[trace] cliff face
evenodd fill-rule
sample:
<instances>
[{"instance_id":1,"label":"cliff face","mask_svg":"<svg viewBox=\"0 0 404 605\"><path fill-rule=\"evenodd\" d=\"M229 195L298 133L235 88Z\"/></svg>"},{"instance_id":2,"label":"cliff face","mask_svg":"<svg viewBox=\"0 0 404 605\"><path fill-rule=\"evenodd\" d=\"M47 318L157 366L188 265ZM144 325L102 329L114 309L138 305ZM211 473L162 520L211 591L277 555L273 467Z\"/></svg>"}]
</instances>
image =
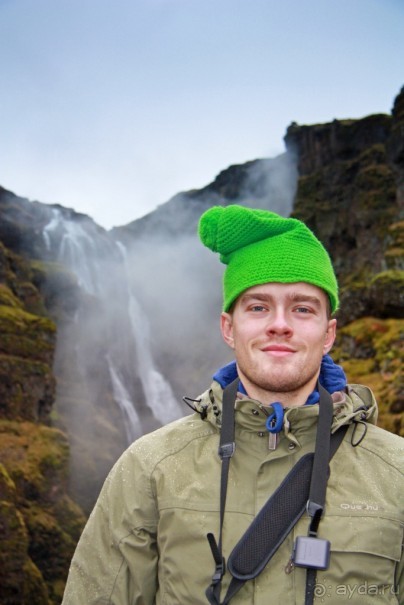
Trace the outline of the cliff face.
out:
<instances>
[{"instance_id":1,"label":"cliff face","mask_svg":"<svg viewBox=\"0 0 404 605\"><path fill-rule=\"evenodd\" d=\"M340 323L365 315L372 314L399 317L402 312L402 289L398 288L400 275L395 272L403 269L401 215L403 206L399 191L399 182L403 174L403 165L388 152L392 139L392 133L398 126L397 121L389 116L380 115L353 121L336 122L312 127L300 127L293 125L287 130L286 145L297 154L300 179L293 214L307 223L319 236L332 256L341 287L341 311L339 315Z\"/></svg>"},{"instance_id":2,"label":"cliff face","mask_svg":"<svg viewBox=\"0 0 404 605\"><path fill-rule=\"evenodd\" d=\"M42 297L34 282L34 273L29 263L20 256L12 252L0 242L0 522L0 602L4 605L31 603L46 605L60 603L67 568L84 520L82 513L66 494L69 448L66 435L50 426L50 415L55 395L55 380L52 368L56 336L56 325L47 315Z\"/></svg>"},{"instance_id":3,"label":"cliff face","mask_svg":"<svg viewBox=\"0 0 404 605\"><path fill-rule=\"evenodd\" d=\"M395 101L392 114L307 126L290 125L285 138L288 153L272 160L258 160L226 169L206 188L180 194L144 218L107 233L88 218L71 210L24 200L0 188L0 604L5 605L55 605L60 602L68 565L85 517L70 498L71 494L88 512L109 469L129 440L166 422L169 397L165 377L174 389L173 414L186 412L174 403L187 393L196 397L218 365L227 361L218 334L217 319L221 306L219 262L199 245L194 232L201 213L214 204L239 203L293 215L306 221L330 252L341 284L340 330L333 357L343 365L350 382L363 382L373 389L380 403L380 425L402 435L403 391L398 379L402 360L403 311L404 89Z\"/></svg>"},{"instance_id":4,"label":"cliff face","mask_svg":"<svg viewBox=\"0 0 404 605\"><path fill-rule=\"evenodd\" d=\"M404 294L403 281L404 257L403 185L404 181L404 88L396 99L391 116L375 115L359 120L348 120L312 126L298 126L294 123L288 128L285 140L287 146L298 158L299 181L293 215L305 221L324 243L333 259L341 289L341 308L337 317L341 328L334 356L339 359L352 382L363 382L372 387L379 401L380 423L391 430L402 433L402 413L404 409L404 396L401 381Z\"/></svg>"}]
</instances>

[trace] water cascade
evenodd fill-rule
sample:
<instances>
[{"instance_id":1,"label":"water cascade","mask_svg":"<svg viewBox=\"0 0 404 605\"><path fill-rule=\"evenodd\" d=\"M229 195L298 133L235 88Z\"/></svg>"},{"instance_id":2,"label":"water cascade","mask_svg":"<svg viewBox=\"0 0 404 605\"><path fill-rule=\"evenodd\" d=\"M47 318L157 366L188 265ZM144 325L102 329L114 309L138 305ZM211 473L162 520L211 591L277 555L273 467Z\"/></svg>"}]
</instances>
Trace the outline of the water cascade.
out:
<instances>
[{"instance_id":1,"label":"water cascade","mask_svg":"<svg viewBox=\"0 0 404 605\"><path fill-rule=\"evenodd\" d=\"M141 382L148 401L152 403L154 415L164 424L178 417L179 413L178 403L174 397L172 390L168 382L155 366L150 345L150 338L149 323L147 318L137 299L131 290L128 286L129 315L133 333L136 337L134 341L137 352L138 364L138 371ZM130 269L128 260L128 256L125 246L120 242L116 243L121 252L123 259L125 270L125 283L130 284L129 275Z\"/></svg>"},{"instance_id":2,"label":"water cascade","mask_svg":"<svg viewBox=\"0 0 404 605\"><path fill-rule=\"evenodd\" d=\"M64 428L68 429L71 439L72 481L77 483L72 491L82 491L86 483L86 473L93 473L95 483L100 482L117 456L130 443L144 433L183 415L185 411L181 403L175 399L170 385L156 366L150 346L149 322L130 284L130 268L125 247L87 217L79 215L67 216L59 208L53 208L51 217L43 231L43 237L49 257L67 268L77 278L78 301L73 315L66 321L59 322L55 369L58 385L56 408L62 415ZM83 456L87 464L83 465Z\"/></svg>"}]
</instances>

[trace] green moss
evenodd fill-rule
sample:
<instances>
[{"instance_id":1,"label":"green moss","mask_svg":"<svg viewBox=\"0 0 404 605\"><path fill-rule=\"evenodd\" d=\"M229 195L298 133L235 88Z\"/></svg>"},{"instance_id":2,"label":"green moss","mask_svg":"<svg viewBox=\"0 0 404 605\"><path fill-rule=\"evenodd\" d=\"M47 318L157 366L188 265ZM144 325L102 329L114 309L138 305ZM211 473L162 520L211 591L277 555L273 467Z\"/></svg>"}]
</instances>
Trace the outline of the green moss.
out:
<instances>
[{"instance_id":1,"label":"green moss","mask_svg":"<svg viewBox=\"0 0 404 605\"><path fill-rule=\"evenodd\" d=\"M51 601L49 600L47 588L41 573L36 565L35 565L29 557L23 567L23 581L22 585L23 591L23 599L22 603L27 603L34 605L51 605Z\"/></svg>"},{"instance_id":2,"label":"green moss","mask_svg":"<svg viewBox=\"0 0 404 605\"><path fill-rule=\"evenodd\" d=\"M46 318L37 316L27 312L20 308L3 305L0 305L0 332L2 335L0 346L0 351L12 355L23 357L30 357L34 359L51 360L53 355L55 346L56 328L55 323Z\"/></svg>"},{"instance_id":3,"label":"green moss","mask_svg":"<svg viewBox=\"0 0 404 605\"><path fill-rule=\"evenodd\" d=\"M46 421L54 401L55 387L55 379L49 365L40 361L0 354L0 417L11 419L37 420Z\"/></svg>"},{"instance_id":4,"label":"green moss","mask_svg":"<svg viewBox=\"0 0 404 605\"><path fill-rule=\"evenodd\" d=\"M28 555L29 539L27 528L23 516L14 503L0 499L0 522L1 537L0 560L0 604L5 605L14 605L14 603L35 603L35 605L49 605L46 586L41 574Z\"/></svg>"},{"instance_id":5,"label":"green moss","mask_svg":"<svg viewBox=\"0 0 404 605\"><path fill-rule=\"evenodd\" d=\"M404 271L396 270L388 270L377 274L372 278L370 282L370 286L378 285L378 287L390 287L397 290L398 292L403 291L404 283Z\"/></svg>"},{"instance_id":6,"label":"green moss","mask_svg":"<svg viewBox=\"0 0 404 605\"><path fill-rule=\"evenodd\" d=\"M382 319L370 317L365 317L348 324L339 330L335 347L333 351L333 358L343 366L349 382L366 384L374 391L380 411L379 424L389 430L393 430L399 434L403 434L402 418L404 410L404 405L402 393L402 370L404 359L403 343L404 339L404 320L396 319Z\"/></svg>"},{"instance_id":7,"label":"green moss","mask_svg":"<svg viewBox=\"0 0 404 605\"><path fill-rule=\"evenodd\" d=\"M66 484L68 469L68 455L69 451L67 438L60 430L27 422L12 422L2 420L0 424L0 456L7 471L17 487L18 492L28 500L47 500L52 499L52 490L54 485L58 485L60 491Z\"/></svg>"},{"instance_id":8,"label":"green moss","mask_svg":"<svg viewBox=\"0 0 404 605\"><path fill-rule=\"evenodd\" d=\"M361 377L364 382L366 377L372 375L375 368L375 359L352 359L347 361L349 362L344 361L345 368L349 368L349 372L350 376L355 377ZM353 380L351 382L357 382L359 381Z\"/></svg>"},{"instance_id":9,"label":"green moss","mask_svg":"<svg viewBox=\"0 0 404 605\"><path fill-rule=\"evenodd\" d=\"M68 567L74 552L75 546L75 542L72 538L58 522L50 510L46 510L32 504L25 512L25 518L30 537L29 555L34 562L42 571L43 576L50 588L50 592L54 590L53 583L58 584L65 581Z\"/></svg>"},{"instance_id":10,"label":"green moss","mask_svg":"<svg viewBox=\"0 0 404 605\"><path fill-rule=\"evenodd\" d=\"M34 376L38 376L45 377L49 374L50 370L49 365L40 361L33 360L29 359L24 359L19 357L15 357L11 355L5 355L0 353L0 366L4 366L6 370L12 372L15 366L19 366L21 369L21 376L16 375L16 378L27 378L27 375L30 374Z\"/></svg>"},{"instance_id":11,"label":"green moss","mask_svg":"<svg viewBox=\"0 0 404 605\"><path fill-rule=\"evenodd\" d=\"M32 282L24 281L26 282L20 282L18 290L20 299L23 301L25 310L30 313L36 315L43 317L49 317L49 314L46 308L41 294Z\"/></svg>"},{"instance_id":12,"label":"green moss","mask_svg":"<svg viewBox=\"0 0 404 605\"><path fill-rule=\"evenodd\" d=\"M14 332L18 334L41 331L51 333L55 333L56 329L55 323L48 319L34 315L14 306L14 308L6 305L0 305L0 330L10 330L12 327Z\"/></svg>"},{"instance_id":13,"label":"green moss","mask_svg":"<svg viewBox=\"0 0 404 605\"><path fill-rule=\"evenodd\" d=\"M399 221L390 225L389 230L390 234L394 240L395 244L395 245L399 245L404 246L404 221Z\"/></svg>"},{"instance_id":14,"label":"green moss","mask_svg":"<svg viewBox=\"0 0 404 605\"><path fill-rule=\"evenodd\" d=\"M6 570L7 583L3 583L8 591L18 590L21 598L18 602L48 605L60 605L70 561L85 521L82 511L67 497L65 489L67 478L69 449L66 436L59 430L32 423L0 420L0 459L4 462L0 469L0 495L6 491L1 485L7 485L8 502L0 500L0 527L7 525L7 562L12 566L4 567L0 556L0 604L9 602L1 598L2 570Z\"/></svg>"},{"instance_id":15,"label":"green moss","mask_svg":"<svg viewBox=\"0 0 404 605\"><path fill-rule=\"evenodd\" d=\"M14 503L3 500L0 503L0 516L2 520L2 546L6 547L2 554L3 558L7 551L10 556L13 552L19 559L24 557L27 544L27 534L26 529L22 515L17 509Z\"/></svg>"},{"instance_id":16,"label":"green moss","mask_svg":"<svg viewBox=\"0 0 404 605\"><path fill-rule=\"evenodd\" d=\"M404 248L402 247L391 247L386 251L385 255L386 259L388 262L389 266L391 266L391 260L393 260L397 261L396 265L395 265L391 268L393 268L397 267L402 264L402 260L404 256Z\"/></svg>"},{"instance_id":17,"label":"green moss","mask_svg":"<svg viewBox=\"0 0 404 605\"><path fill-rule=\"evenodd\" d=\"M0 500L14 501L16 496L16 488L14 483L8 473L6 469L2 463L0 463Z\"/></svg>"},{"instance_id":18,"label":"green moss","mask_svg":"<svg viewBox=\"0 0 404 605\"><path fill-rule=\"evenodd\" d=\"M22 309L22 305L21 301L17 298L6 284L0 282L0 306L8 306L12 308L18 309Z\"/></svg>"}]
</instances>

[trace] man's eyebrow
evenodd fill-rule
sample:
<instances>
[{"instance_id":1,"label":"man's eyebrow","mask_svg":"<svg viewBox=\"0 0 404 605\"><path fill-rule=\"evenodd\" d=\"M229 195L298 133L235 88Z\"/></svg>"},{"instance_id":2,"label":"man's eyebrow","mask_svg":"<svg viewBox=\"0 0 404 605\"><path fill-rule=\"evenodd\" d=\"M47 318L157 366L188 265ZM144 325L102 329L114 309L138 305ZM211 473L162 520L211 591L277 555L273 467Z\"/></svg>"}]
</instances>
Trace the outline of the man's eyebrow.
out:
<instances>
[{"instance_id":1,"label":"man's eyebrow","mask_svg":"<svg viewBox=\"0 0 404 605\"><path fill-rule=\"evenodd\" d=\"M242 295L240 301L244 303L247 303L252 300L265 301L266 301L270 300L274 298L273 296L262 293L256 293L254 294L246 294Z\"/></svg>"},{"instance_id":2,"label":"man's eyebrow","mask_svg":"<svg viewBox=\"0 0 404 605\"><path fill-rule=\"evenodd\" d=\"M316 305L317 307L321 307L321 302L319 298L315 296L302 293L293 293L287 296L292 302L302 303L307 302L305 303L310 303Z\"/></svg>"},{"instance_id":3,"label":"man's eyebrow","mask_svg":"<svg viewBox=\"0 0 404 605\"><path fill-rule=\"evenodd\" d=\"M321 307L321 302L319 298L315 296L297 292L295 293L287 294L286 298L292 302L299 303L309 303L313 304L318 307ZM241 297L240 301L245 304L252 300L262 301L264 302L276 299L277 297L272 295L258 292L257 293L251 294L246 293Z\"/></svg>"}]
</instances>

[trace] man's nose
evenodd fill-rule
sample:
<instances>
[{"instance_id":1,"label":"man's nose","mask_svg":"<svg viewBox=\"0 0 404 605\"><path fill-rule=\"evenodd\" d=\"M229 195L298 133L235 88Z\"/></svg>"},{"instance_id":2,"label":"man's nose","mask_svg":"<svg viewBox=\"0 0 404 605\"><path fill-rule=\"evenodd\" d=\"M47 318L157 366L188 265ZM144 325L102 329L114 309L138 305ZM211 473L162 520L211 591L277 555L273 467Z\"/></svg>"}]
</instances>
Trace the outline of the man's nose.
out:
<instances>
[{"instance_id":1,"label":"man's nose","mask_svg":"<svg viewBox=\"0 0 404 605\"><path fill-rule=\"evenodd\" d=\"M271 334L290 335L292 332L292 328L286 314L283 309L277 309L272 315L269 319L267 326L267 333Z\"/></svg>"}]
</instances>

